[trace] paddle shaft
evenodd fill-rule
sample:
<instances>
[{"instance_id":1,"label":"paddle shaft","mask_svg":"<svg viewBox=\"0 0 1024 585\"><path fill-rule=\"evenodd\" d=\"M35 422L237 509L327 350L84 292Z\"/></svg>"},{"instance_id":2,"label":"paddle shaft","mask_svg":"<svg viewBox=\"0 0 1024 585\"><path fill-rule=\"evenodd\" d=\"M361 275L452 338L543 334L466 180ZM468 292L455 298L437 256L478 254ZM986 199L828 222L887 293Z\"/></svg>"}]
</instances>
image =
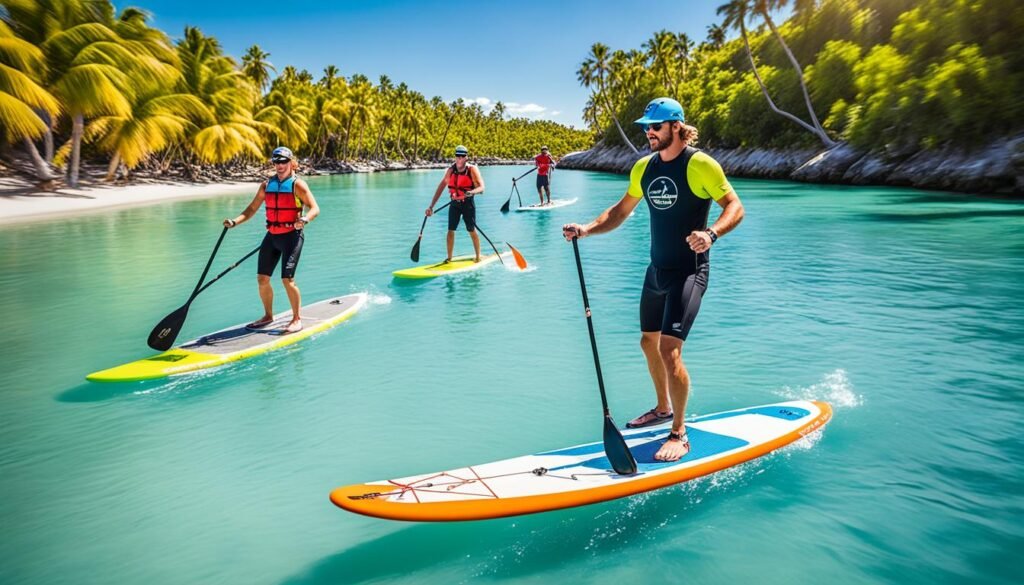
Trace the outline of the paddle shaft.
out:
<instances>
[{"instance_id":1,"label":"paddle shaft","mask_svg":"<svg viewBox=\"0 0 1024 585\"><path fill-rule=\"evenodd\" d=\"M419 237L421 238L424 230L427 219L431 216L425 216L421 226L421 229L419 233ZM434 214L442 210L450 205L451 200L443 205L432 212Z\"/></svg>"},{"instance_id":2,"label":"paddle shaft","mask_svg":"<svg viewBox=\"0 0 1024 585\"><path fill-rule=\"evenodd\" d=\"M581 288L590 339L604 413L606 417L610 415L600 363L592 319L582 266L577 242L578 238L575 235L572 240L575 257Z\"/></svg>"},{"instance_id":3,"label":"paddle shaft","mask_svg":"<svg viewBox=\"0 0 1024 585\"><path fill-rule=\"evenodd\" d=\"M222 231L204 269L200 278L196 285L190 298L194 298L197 294L206 277L214 259L225 236L229 228L225 226Z\"/></svg>"},{"instance_id":4,"label":"paddle shaft","mask_svg":"<svg viewBox=\"0 0 1024 585\"><path fill-rule=\"evenodd\" d=\"M211 280L205 284L195 292L186 304L190 304L194 298L222 277L234 269L246 260L255 254L260 250L261 246L255 248L240 259L228 267Z\"/></svg>"},{"instance_id":5,"label":"paddle shaft","mask_svg":"<svg viewBox=\"0 0 1024 585\"><path fill-rule=\"evenodd\" d=\"M488 242L497 255L500 262L504 264L501 254L494 245L490 238L483 231L477 223L476 230L480 232Z\"/></svg>"}]
</instances>

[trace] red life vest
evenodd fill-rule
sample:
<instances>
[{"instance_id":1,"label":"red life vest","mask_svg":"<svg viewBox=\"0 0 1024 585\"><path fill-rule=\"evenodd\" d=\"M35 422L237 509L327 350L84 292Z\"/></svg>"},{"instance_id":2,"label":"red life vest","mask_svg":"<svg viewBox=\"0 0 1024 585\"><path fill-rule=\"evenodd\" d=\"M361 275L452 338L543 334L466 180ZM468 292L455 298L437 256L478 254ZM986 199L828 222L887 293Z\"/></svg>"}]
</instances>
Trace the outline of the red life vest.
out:
<instances>
[{"instance_id":1,"label":"red life vest","mask_svg":"<svg viewBox=\"0 0 1024 585\"><path fill-rule=\"evenodd\" d=\"M275 175L268 180L265 189L266 224L268 231L272 234L281 234L288 233L294 230L294 222L300 217L303 207L302 201L294 192L294 184L296 177L294 173L282 181Z\"/></svg>"},{"instance_id":2,"label":"red life vest","mask_svg":"<svg viewBox=\"0 0 1024 585\"><path fill-rule=\"evenodd\" d=\"M537 164L538 171L538 175L543 176L547 175L549 173L550 165L554 162L550 155L546 154L541 154L534 158Z\"/></svg>"},{"instance_id":3,"label":"red life vest","mask_svg":"<svg viewBox=\"0 0 1024 585\"><path fill-rule=\"evenodd\" d=\"M466 191L475 188L470 170L472 165L467 164L464 172L459 173L456 165L452 165L449 176L448 185L450 196L453 201L461 201L465 200L467 196Z\"/></svg>"}]
</instances>

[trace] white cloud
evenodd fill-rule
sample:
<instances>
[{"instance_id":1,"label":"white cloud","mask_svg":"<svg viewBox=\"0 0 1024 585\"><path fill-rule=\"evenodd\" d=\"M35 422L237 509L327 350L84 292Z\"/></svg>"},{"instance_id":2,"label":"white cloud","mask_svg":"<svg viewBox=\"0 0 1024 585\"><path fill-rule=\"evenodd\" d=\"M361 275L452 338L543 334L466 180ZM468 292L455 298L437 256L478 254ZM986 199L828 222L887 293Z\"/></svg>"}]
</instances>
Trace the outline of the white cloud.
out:
<instances>
[{"instance_id":1,"label":"white cloud","mask_svg":"<svg viewBox=\"0 0 1024 585\"><path fill-rule=\"evenodd\" d=\"M530 119L552 119L557 117L563 112L556 110L550 110L545 106L533 103L503 102L505 107L505 118L511 118L522 117ZM497 102L487 97L480 96L475 98L460 98L468 105L477 104L481 107L485 114L489 114L493 109Z\"/></svg>"}]
</instances>

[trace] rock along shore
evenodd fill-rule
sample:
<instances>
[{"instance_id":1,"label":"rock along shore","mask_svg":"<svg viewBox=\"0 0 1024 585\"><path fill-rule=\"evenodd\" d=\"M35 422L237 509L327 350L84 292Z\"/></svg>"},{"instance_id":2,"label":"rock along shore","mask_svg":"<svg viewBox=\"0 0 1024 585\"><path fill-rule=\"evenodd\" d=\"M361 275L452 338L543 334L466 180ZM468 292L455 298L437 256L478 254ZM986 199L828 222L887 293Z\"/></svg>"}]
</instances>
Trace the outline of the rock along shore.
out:
<instances>
[{"instance_id":1,"label":"rock along shore","mask_svg":"<svg viewBox=\"0 0 1024 585\"><path fill-rule=\"evenodd\" d=\"M749 178L780 179L812 183L903 186L925 189L1024 197L1024 135L998 141L984 148L970 151L950 148L932 151L918 151L883 154L863 152L843 143L829 150L809 149L774 150L770 149L706 149L719 162L728 176ZM566 155L559 160L558 167L564 169L592 170L626 174L639 157L626 146L608 147L599 144L589 150ZM649 153L648 149L642 149L641 156Z\"/></svg>"}]
</instances>

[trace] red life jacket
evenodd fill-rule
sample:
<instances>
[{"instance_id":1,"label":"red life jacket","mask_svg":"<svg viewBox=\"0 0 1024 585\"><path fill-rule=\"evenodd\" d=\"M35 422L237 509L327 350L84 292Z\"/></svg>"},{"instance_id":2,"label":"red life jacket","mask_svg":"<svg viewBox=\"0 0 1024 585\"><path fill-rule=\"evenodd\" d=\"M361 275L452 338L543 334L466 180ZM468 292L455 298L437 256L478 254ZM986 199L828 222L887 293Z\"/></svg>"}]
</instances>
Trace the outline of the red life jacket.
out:
<instances>
[{"instance_id":1,"label":"red life jacket","mask_svg":"<svg viewBox=\"0 0 1024 585\"><path fill-rule=\"evenodd\" d=\"M538 175L543 176L547 175L549 173L550 165L554 162L550 155L546 154L541 154L534 158L537 164L538 171Z\"/></svg>"},{"instance_id":2,"label":"red life jacket","mask_svg":"<svg viewBox=\"0 0 1024 585\"><path fill-rule=\"evenodd\" d=\"M294 173L281 182L276 175L268 179L265 189L266 224L268 231L272 234L281 234L288 233L294 230L294 222L300 217L303 207L302 201L294 192L294 184L296 177Z\"/></svg>"},{"instance_id":3,"label":"red life jacket","mask_svg":"<svg viewBox=\"0 0 1024 585\"><path fill-rule=\"evenodd\" d=\"M471 165L467 164L464 172L459 173L456 165L452 165L448 181L448 187L452 201L461 201L465 200L467 196L466 191L475 188L470 171Z\"/></svg>"}]
</instances>

